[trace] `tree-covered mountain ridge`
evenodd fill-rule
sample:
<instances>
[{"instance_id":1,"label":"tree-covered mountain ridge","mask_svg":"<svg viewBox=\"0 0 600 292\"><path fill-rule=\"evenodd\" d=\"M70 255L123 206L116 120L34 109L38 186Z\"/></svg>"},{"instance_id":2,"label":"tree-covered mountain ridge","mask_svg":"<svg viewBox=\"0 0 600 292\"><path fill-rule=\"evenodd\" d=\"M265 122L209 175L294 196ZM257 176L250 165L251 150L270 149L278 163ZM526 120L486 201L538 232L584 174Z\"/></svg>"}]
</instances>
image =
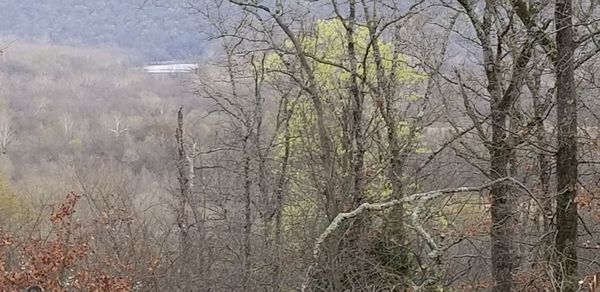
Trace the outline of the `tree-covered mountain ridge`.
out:
<instances>
[{"instance_id":1,"label":"tree-covered mountain ridge","mask_svg":"<svg viewBox=\"0 0 600 292\"><path fill-rule=\"evenodd\" d=\"M198 17L180 5L156 5L143 0L125 1L114 0L98 1L68 0L56 0L44 1L24 0L22 1L0 1L0 34L19 39L42 40L57 44L105 46L122 48L136 53L149 60L187 59L202 54L204 42Z\"/></svg>"}]
</instances>

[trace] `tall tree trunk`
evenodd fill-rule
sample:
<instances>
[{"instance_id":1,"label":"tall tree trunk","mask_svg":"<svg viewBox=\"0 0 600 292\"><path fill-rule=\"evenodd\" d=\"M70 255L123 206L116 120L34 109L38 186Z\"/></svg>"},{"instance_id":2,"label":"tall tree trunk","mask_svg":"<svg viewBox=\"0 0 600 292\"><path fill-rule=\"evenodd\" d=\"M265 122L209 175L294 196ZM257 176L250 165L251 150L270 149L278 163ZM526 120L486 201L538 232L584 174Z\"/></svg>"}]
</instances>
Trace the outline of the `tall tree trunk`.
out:
<instances>
[{"instance_id":1,"label":"tall tree trunk","mask_svg":"<svg viewBox=\"0 0 600 292\"><path fill-rule=\"evenodd\" d=\"M284 193L287 188L287 179L290 151L290 145L291 137L289 127L289 120L291 115L291 111L288 111L285 123L284 145L284 152L281 164L281 172L277 182L275 202L275 241L273 253L274 262L272 278L273 287L275 291L281 291L282 289L281 285L282 279L282 264L281 251L283 243L283 236L282 232L283 224L283 214Z\"/></svg>"},{"instance_id":2,"label":"tall tree trunk","mask_svg":"<svg viewBox=\"0 0 600 292\"><path fill-rule=\"evenodd\" d=\"M498 56L502 55L502 37L497 39L500 44L494 46L492 40L492 30L496 24L496 12L499 2L494 0L486 0L481 21L476 13L477 10L472 1L464 0L458 0L465 10L476 32L478 38L481 43L484 68L487 80L487 90L491 97L490 105L492 137L487 147L490 155L490 179L497 179L509 176L510 157L513 146L507 139L507 118L514 102L518 99L528 64L531 57L533 44L531 39L524 43L519 51L515 50L511 53L513 57L513 67L508 85L504 91L502 68ZM514 200L511 196L511 189L505 184L496 184L490 189L491 201L490 211L492 220L491 235L491 251L492 273L494 284L492 291L513 291L515 287L514 274L515 260L512 241L514 236L514 230L516 221L513 215L515 208Z\"/></svg>"},{"instance_id":3,"label":"tall tree trunk","mask_svg":"<svg viewBox=\"0 0 600 292\"><path fill-rule=\"evenodd\" d=\"M192 193L193 179L193 167L190 163L183 135L183 107L180 107L178 113L178 122L175 135L176 139L178 152L177 161L179 189L179 196L178 207L176 211L176 219L179 230L179 239L180 255L183 261L179 269L179 276L182 281L179 287L184 291L189 291L188 285L191 274L191 269L189 261L190 251L192 243L190 236L188 210L190 206L190 197Z\"/></svg>"},{"instance_id":4,"label":"tall tree trunk","mask_svg":"<svg viewBox=\"0 0 600 292\"><path fill-rule=\"evenodd\" d=\"M363 96L359 88L358 81L358 72L356 51L355 47L356 7L356 0L349 1L349 9L350 11L346 28L346 32L348 56L351 74L350 85L350 94L352 98L351 104L352 104L351 110L352 114L351 126L352 142L352 161L354 178L353 187L354 185L352 208L355 208L363 202L364 190L364 152L365 154L362 121L363 113Z\"/></svg>"},{"instance_id":5,"label":"tall tree trunk","mask_svg":"<svg viewBox=\"0 0 600 292\"><path fill-rule=\"evenodd\" d=\"M539 182L539 190L536 198L541 204L537 209L534 219L537 226L537 231L542 237L539 249L534 256L539 260L534 261L535 263L544 262L551 258L552 238L549 233L551 229L551 224L550 220L553 213L552 206L553 199L550 195L551 163L550 158L545 149L536 149L537 155L537 175ZM528 83L528 88L532 95L535 118L535 140L538 145L543 146L548 145L547 134L544 124L544 120L551 100L545 97L541 96L540 91L542 70L536 71L532 81Z\"/></svg>"},{"instance_id":6,"label":"tall tree trunk","mask_svg":"<svg viewBox=\"0 0 600 292\"><path fill-rule=\"evenodd\" d=\"M488 148L490 153L490 180L500 179L512 175L509 170L512 153L516 145L508 139L507 124L508 115L513 105L519 98L525 72L532 54L532 42L526 42L516 56L514 66L508 87L502 93L502 88L498 75L498 65L494 62L488 60L487 64L493 64L485 69L488 77L488 91L492 98L490 109L492 125L492 140ZM515 290L514 270L517 265L513 246L514 234L517 222L514 213L516 209L515 201L511 194L511 188L506 184L495 184L490 191L492 200L490 210L492 222L491 233L491 248L492 274L495 282L493 291L511 291Z\"/></svg>"},{"instance_id":7,"label":"tall tree trunk","mask_svg":"<svg viewBox=\"0 0 600 292\"><path fill-rule=\"evenodd\" d=\"M243 142L243 150L244 160L243 165L244 187L244 215L243 238L243 291L251 291L251 244L252 222L252 218L251 201L252 203L251 192L252 180L250 176L250 163L251 159L248 147L249 137L245 136Z\"/></svg>"},{"instance_id":8,"label":"tall tree trunk","mask_svg":"<svg viewBox=\"0 0 600 292\"><path fill-rule=\"evenodd\" d=\"M504 95L502 87L500 67L496 60L496 55L502 52L494 52L491 38L494 25L494 15L497 4L495 0L486 0L482 20L478 18L472 1L459 0L471 22L481 43L485 74L487 79L487 90L491 97L490 105L492 134L488 147L490 158L490 179L494 180L508 176L509 155L511 151L510 146L507 142L506 124L508 112L517 95L516 88L512 81L516 80L516 72L521 72L515 67L511 84ZM490 236L491 240L491 257L493 284L492 292L514 291L512 247L511 241L512 237L511 226L513 221L511 199L509 195L509 190L506 184L494 184L490 190L491 201L490 210L492 223ZM516 57L521 60L521 55Z\"/></svg>"},{"instance_id":9,"label":"tall tree trunk","mask_svg":"<svg viewBox=\"0 0 600 292\"><path fill-rule=\"evenodd\" d=\"M512 223L514 219L512 215L511 204L512 200L509 196L509 187L505 184L496 184L491 187L491 198L492 200L490 208L492 222L491 233L491 250L492 272L495 283L493 291L513 291L514 285L512 274L514 265L511 240L512 238ZM506 133L505 129L506 121L506 113L492 105L492 134L490 179L494 180L509 176L507 168L510 156L510 149L506 142Z\"/></svg>"},{"instance_id":10,"label":"tall tree trunk","mask_svg":"<svg viewBox=\"0 0 600 292\"><path fill-rule=\"evenodd\" d=\"M556 208L557 216L557 233L555 239L557 262L556 278L560 291L577 291L577 252L576 248L578 219L576 197L576 186L578 174L577 167L577 100L574 76L574 53L572 7L572 0L556 0L555 5L556 45L557 49L556 70L557 105L557 135L558 149L556 158L557 168L557 204Z\"/></svg>"}]
</instances>

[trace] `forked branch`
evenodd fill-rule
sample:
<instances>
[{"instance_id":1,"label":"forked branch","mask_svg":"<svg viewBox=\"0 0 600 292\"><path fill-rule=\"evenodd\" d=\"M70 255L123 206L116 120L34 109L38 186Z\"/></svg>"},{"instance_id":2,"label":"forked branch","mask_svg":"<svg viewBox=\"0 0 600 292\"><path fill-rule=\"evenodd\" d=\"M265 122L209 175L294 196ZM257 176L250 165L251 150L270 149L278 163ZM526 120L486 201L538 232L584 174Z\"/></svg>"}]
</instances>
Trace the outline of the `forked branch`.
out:
<instances>
[{"instance_id":1,"label":"forked branch","mask_svg":"<svg viewBox=\"0 0 600 292\"><path fill-rule=\"evenodd\" d=\"M442 189L421 193L412 194L403 198L380 203L364 203L352 211L338 214L325 230L317 239L314 245L312 262L307 269L305 280L301 288L302 291L307 291L310 283L311 274L317 265L321 252L322 246L329 236L335 232L341 225L344 221L358 216L367 211L380 211L406 203L416 203L415 206L421 206L426 202L444 195L460 193L477 192L487 189L497 184L509 182L515 185L530 194L530 191L519 181L511 177L506 177L478 186ZM439 256L441 249L435 242L429 234L427 234L417 221L420 208L414 208L412 212L417 214L411 214L412 223L415 228L423 239L426 240L428 245L432 250L429 256L434 257Z\"/></svg>"}]
</instances>

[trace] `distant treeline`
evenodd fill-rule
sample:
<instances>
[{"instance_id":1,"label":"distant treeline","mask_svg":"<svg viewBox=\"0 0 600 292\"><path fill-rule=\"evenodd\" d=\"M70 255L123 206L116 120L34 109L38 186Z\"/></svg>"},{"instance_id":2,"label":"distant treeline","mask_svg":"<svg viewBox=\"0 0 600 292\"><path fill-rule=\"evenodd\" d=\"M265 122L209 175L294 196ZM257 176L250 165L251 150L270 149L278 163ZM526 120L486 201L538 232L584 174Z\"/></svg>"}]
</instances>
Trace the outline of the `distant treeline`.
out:
<instances>
[{"instance_id":1,"label":"distant treeline","mask_svg":"<svg viewBox=\"0 0 600 292\"><path fill-rule=\"evenodd\" d=\"M130 1L111 0L95 1L70 0L60 1L45 1L25 0L23 1L0 1L0 34L37 39L44 39L53 43L72 44L106 45L125 48L139 53L151 60L166 60L176 58L186 58L202 54L204 48L198 18L180 5L157 5L153 2L140 0Z\"/></svg>"}]
</instances>

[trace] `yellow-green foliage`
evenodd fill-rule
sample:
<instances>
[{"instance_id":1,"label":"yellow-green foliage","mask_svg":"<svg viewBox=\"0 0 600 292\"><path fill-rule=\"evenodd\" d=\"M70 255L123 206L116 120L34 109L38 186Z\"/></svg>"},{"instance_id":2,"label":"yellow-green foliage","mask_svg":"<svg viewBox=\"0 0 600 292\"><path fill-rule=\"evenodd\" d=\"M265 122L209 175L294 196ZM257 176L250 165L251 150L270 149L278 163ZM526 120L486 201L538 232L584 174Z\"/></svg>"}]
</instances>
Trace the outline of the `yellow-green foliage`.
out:
<instances>
[{"instance_id":1,"label":"yellow-green foliage","mask_svg":"<svg viewBox=\"0 0 600 292\"><path fill-rule=\"evenodd\" d=\"M321 20L316 23L312 35L302 39L303 50L310 56L314 56L316 60L312 60L312 66L315 76L325 90L337 90L342 82L350 80L350 72L332 64L340 64L346 66L348 53L346 32L343 23L337 19L332 20ZM397 82L413 82L425 79L425 75L406 65L405 57L399 53L394 56L393 44L377 39L377 44L380 51L383 67L386 72L391 73L393 64L397 64L394 74ZM359 76L365 75L368 82L374 82L376 77L376 69L373 48L368 48L371 42L368 29L363 26L356 26L354 36L355 50L358 60L357 68ZM278 55L274 54L267 57L267 67L280 69L283 65ZM406 97L413 100L420 96L412 94ZM368 54L366 61L363 65L362 59ZM288 42L287 46L292 47Z\"/></svg>"},{"instance_id":2,"label":"yellow-green foliage","mask_svg":"<svg viewBox=\"0 0 600 292\"><path fill-rule=\"evenodd\" d=\"M300 223L304 220L306 216L313 216L317 212L318 204L311 200L309 198L305 191L310 184L310 175L302 169L297 169L293 167L295 165L305 165L307 157L297 154L306 153L312 149L318 149L318 145L313 135L308 134L311 130L311 126L314 122L314 113L310 110L311 106L310 103L303 101L294 106L294 114L290 117L289 126L290 135L289 148L290 153L289 162L292 166L289 174L291 178L291 183L289 187L289 196L294 198L288 201L283 211L284 219L284 228L288 230L293 226ZM277 157L283 157L285 149L283 148L285 136L281 132L278 138Z\"/></svg>"},{"instance_id":3,"label":"yellow-green foliage","mask_svg":"<svg viewBox=\"0 0 600 292\"><path fill-rule=\"evenodd\" d=\"M0 223L3 224L21 221L25 220L27 218L27 214L30 208L29 204L16 192L13 189L2 175L0 175Z\"/></svg>"},{"instance_id":4,"label":"yellow-green foliage","mask_svg":"<svg viewBox=\"0 0 600 292\"><path fill-rule=\"evenodd\" d=\"M69 146L73 148L74 149L80 149L82 145L82 140L80 138L76 137L68 141Z\"/></svg>"},{"instance_id":5,"label":"yellow-green foliage","mask_svg":"<svg viewBox=\"0 0 600 292\"><path fill-rule=\"evenodd\" d=\"M318 209L318 203L306 196L302 196L290 201L283 209L283 226L285 231L289 231L298 230L297 226L304 226L308 220L315 218L316 213Z\"/></svg>"},{"instance_id":6,"label":"yellow-green foliage","mask_svg":"<svg viewBox=\"0 0 600 292\"><path fill-rule=\"evenodd\" d=\"M339 19L317 21L310 35L304 35L301 39L302 48L307 55L315 57L308 60L317 81L329 123L327 126L338 158L345 157L347 149L343 146L341 125L334 122L344 115L345 106L348 102L350 75L348 71L331 64L348 67L348 56L346 31L343 24ZM290 175L296 184L310 185L312 180L310 170L305 168L310 162L311 156L318 160L319 148L317 136L314 130L315 120L313 104L307 96L302 95L299 100L294 101L294 110L289 122L289 130L292 138L290 142ZM394 52L393 44L384 40L378 40L377 44L381 54L383 68L387 78L393 74L397 85L406 85L407 91L395 92L399 99L410 103L419 100L422 96L414 91L411 86L426 79L426 75L408 66L404 56ZM358 74L365 77L367 83L376 84L377 70L372 47L368 48L371 42L368 29L363 26L356 26L354 38ZM284 224L291 225L300 217L319 213L318 206L306 192L297 192L292 186L284 213ZM389 182L384 178L372 179L366 190L370 200L382 200L388 198L391 193ZM377 98L367 85L361 85L365 98L365 117L374 116L377 121L381 122L375 103ZM412 140L407 143L418 143L422 134L411 132L409 122L399 121L397 127L398 135ZM266 56L265 67L270 71L287 70L279 54L271 54ZM371 165L379 176L385 173L377 170L384 165L377 166L375 162L379 154L373 151L367 151L365 158L367 165ZM277 138L277 156L282 157L284 152L283 145L284 136L281 132ZM344 169L339 168L338 175L345 176ZM292 51L292 44L286 41L285 45ZM387 159L381 162L387 164Z\"/></svg>"},{"instance_id":7,"label":"yellow-green foliage","mask_svg":"<svg viewBox=\"0 0 600 292\"><path fill-rule=\"evenodd\" d=\"M347 66L346 32L342 22L338 19L317 21L314 28L313 34L302 39L302 48L308 55L315 56L317 60L310 58L313 71L325 94L321 97L332 114L339 117L344 109L338 96L345 96L348 86L343 84L349 81L350 75L348 71L331 64L339 64L343 66ZM399 83L412 84L426 79L426 75L417 71L406 64L405 57L401 54L395 54L391 43L379 40L377 42L383 62L384 71L390 74L394 63L396 63L395 81ZM373 53L373 49L368 47L371 42L368 29L362 26L356 26L354 38L357 58L362 60L364 55L368 55L365 62L367 69L362 63L358 64L358 74L362 76L366 72L366 78L369 83L375 83L376 69ZM290 121L291 132L307 129L313 124L314 119L312 106L309 100L302 98L295 106L294 114ZM271 70L283 70L284 65L279 55L271 54L266 57L265 66ZM422 96L412 91L407 91L405 99L409 101L416 101ZM408 124L402 121L398 124L400 135L408 135ZM371 104L367 102L367 111L374 111L375 109ZM287 46L291 48L291 44L287 42ZM370 95L367 89L365 95ZM336 147L339 153L341 147ZM310 149L317 149L315 146Z\"/></svg>"},{"instance_id":8,"label":"yellow-green foliage","mask_svg":"<svg viewBox=\"0 0 600 292\"><path fill-rule=\"evenodd\" d=\"M392 192L392 188L388 180L379 179L371 183L370 187L366 191L367 198L371 201L382 201L390 199Z\"/></svg>"}]
</instances>

